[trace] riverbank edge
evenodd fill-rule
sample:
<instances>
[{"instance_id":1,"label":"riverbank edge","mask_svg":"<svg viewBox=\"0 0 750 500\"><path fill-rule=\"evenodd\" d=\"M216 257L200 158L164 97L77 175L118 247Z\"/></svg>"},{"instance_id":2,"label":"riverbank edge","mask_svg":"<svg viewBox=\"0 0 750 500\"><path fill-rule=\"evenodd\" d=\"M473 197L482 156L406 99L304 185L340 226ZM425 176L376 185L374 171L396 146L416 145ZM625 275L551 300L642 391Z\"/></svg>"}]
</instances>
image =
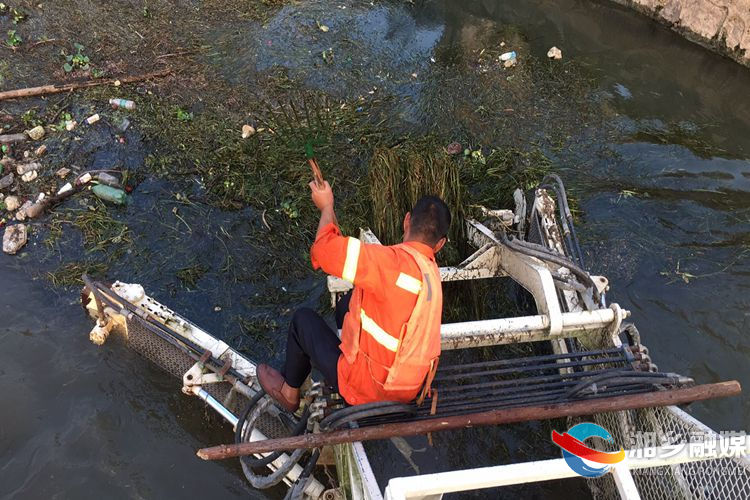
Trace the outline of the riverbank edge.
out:
<instances>
[{"instance_id":1,"label":"riverbank edge","mask_svg":"<svg viewBox=\"0 0 750 500\"><path fill-rule=\"evenodd\" d=\"M609 0L633 9L667 26L687 39L704 47L730 58L743 66L750 67L750 0Z\"/></svg>"}]
</instances>

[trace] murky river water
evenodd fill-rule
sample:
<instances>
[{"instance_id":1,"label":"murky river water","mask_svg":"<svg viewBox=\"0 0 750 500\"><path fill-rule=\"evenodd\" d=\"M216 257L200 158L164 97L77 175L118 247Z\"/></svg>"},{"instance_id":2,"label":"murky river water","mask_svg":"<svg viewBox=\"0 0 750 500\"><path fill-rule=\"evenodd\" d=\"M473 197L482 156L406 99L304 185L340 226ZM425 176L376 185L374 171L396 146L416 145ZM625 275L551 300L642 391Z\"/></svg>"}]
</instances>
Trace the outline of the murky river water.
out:
<instances>
[{"instance_id":1,"label":"murky river water","mask_svg":"<svg viewBox=\"0 0 750 500\"><path fill-rule=\"evenodd\" d=\"M750 108L750 71L689 43L650 21L614 6L583 1L529 2L437 2L415 11L380 5L358 19L359 26L370 29L373 37L357 40L368 54L399 59L398 71L380 81L394 93L420 99L420 87L411 80L411 73L425 71L436 43L462 45L478 32L514 25L533 54L543 55L552 44L562 48L564 57L579 60L595 75L596 98L606 100L614 111L607 121L608 154L584 156L558 152L555 165L578 200L583 214L579 229L591 271L610 277L613 290L608 299L630 310L659 368L686 374L703 383L736 378L750 388L747 364L750 348L745 331L750 327ZM47 281L34 279L34 247L20 257L0 256L0 385L3 397L0 413L0 496L7 498L167 498L187 496L262 497L247 486L234 464L200 462L193 454L199 446L228 440L230 435L206 427L200 405L182 395L174 382L163 379L158 371L119 344L96 348L86 339L91 323L82 315L75 292L52 289ZM214 296L209 289L201 293L169 290L159 272L145 271L136 276L152 294L211 331L221 332L229 318L213 313ZM717 429L735 430L750 429L750 397L696 404L692 410L695 416ZM232 37L217 37L217 63L230 67L227 77L238 82L274 59L272 49L245 57ZM423 472L470 465L427 453L412 456ZM376 468L397 473L411 472L399 455L385 452L372 458ZM294 285L303 298L314 303L323 291L319 283L305 282ZM425 117L422 107L404 106L404 116L417 124ZM268 26L283 27L295 13L284 9ZM526 491L528 496L564 496L557 488ZM479 463L491 464L494 456L475 443ZM322 87L341 84L312 78L308 85ZM227 224L241 225L245 213L233 214ZM143 217L158 209L143 202ZM288 51L290 69L295 66L293 51ZM284 47L294 46L294 40L285 40ZM226 304L229 291L218 302Z\"/></svg>"}]
</instances>

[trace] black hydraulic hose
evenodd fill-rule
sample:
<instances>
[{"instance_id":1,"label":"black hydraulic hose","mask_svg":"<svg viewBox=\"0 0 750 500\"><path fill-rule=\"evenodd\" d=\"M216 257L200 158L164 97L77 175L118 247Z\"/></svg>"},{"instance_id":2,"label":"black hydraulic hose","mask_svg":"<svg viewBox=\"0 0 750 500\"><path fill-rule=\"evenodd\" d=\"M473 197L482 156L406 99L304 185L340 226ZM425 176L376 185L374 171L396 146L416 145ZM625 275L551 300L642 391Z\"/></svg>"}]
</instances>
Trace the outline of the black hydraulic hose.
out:
<instances>
[{"instance_id":1,"label":"black hydraulic hose","mask_svg":"<svg viewBox=\"0 0 750 500\"><path fill-rule=\"evenodd\" d=\"M520 379L502 380L470 384L446 386L435 385L435 388L439 390L441 395L452 392L465 392L472 389L480 389L522 385L527 384L558 381L564 378L571 379L584 377L603 373L620 372L624 370L634 370L631 365L624 367L620 367L595 370L588 370L584 372L577 372L561 374L559 373L528 377Z\"/></svg>"},{"instance_id":2,"label":"black hydraulic hose","mask_svg":"<svg viewBox=\"0 0 750 500\"><path fill-rule=\"evenodd\" d=\"M601 384L602 388L591 388L593 383L587 386L571 389L565 398L575 398L580 397L582 392L587 398L590 395L601 393L606 390L622 388L624 386L650 385L655 386L677 386L682 385L679 380L669 376L655 377L651 379L646 379L638 377L619 377L606 380L595 385ZM590 394L586 395L586 391L590 388L592 389Z\"/></svg>"},{"instance_id":3,"label":"black hydraulic hose","mask_svg":"<svg viewBox=\"0 0 750 500\"><path fill-rule=\"evenodd\" d=\"M580 260L578 255L572 238L572 234L570 228L570 224L568 220L565 216L562 204L560 200L561 198L559 188L554 185L540 184L538 188L553 189L557 197L557 206L559 209L560 215L559 222L562 229L562 236L564 237L565 249L566 255L567 255L580 264Z\"/></svg>"},{"instance_id":4,"label":"black hydraulic hose","mask_svg":"<svg viewBox=\"0 0 750 500\"><path fill-rule=\"evenodd\" d=\"M563 388L573 386L579 384L580 380L567 380L562 379L552 382L539 382L531 384L515 385L503 388L497 388L484 391L479 391L449 395L440 394L439 404L442 405L448 402L459 401L473 401L501 395L507 395L521 393L526 394L530 394L546 390Z\"/></svg>"},{"instance_id":5,"label":"black hydraulic hose","mask_svg":"<svg viewBox=\"0 0 750 500\"><path fill-rule=\"evenodd\" d=\"M239 444L245 442L248 432L253 429L244 429L248 416L259 400L265 395L265 391L260 390L249 403L239 419L237 425L235 433L235 443ZM279 458L284 452L278 451L261 458L256 458L252 456L244 456L240 458L250 467L260 467L268 465ZM301 435L306 430L309 413L309 409L307 407L291 432L292 436Z\"/></svg>"},{"instance_id":6,"label":"black hydraulic hose","mask_svg":"<svg viewBox=\"0 0 750 500\"><path fill-rule=\"evenodd\" d=\"M588 351L584 351L536 356L530 356L519 358L513 358L484 362L471 363L441 367L438 371L438 375L446 372L457 371L461 371L473 368L482 368L500 366L510 366L520 364L524 364L530 361L542 361L564 359L572 359L599 355L620 354L625 354L625 347L614 348Z\"/></svg>"},{"instance_id":7,"label":"black hydraulic hose","mask_svg":"<svg viewBox=\"0 0 750 500\"><path fill-rule=\"evenodd\" d=\"M284 500L302 500L304 493L316 464L320 456L320 449L316 448L312 453L304 467L300 475L284 497Z\"/></svg>"},{"instance_id":8,"label":"black hydraulic hose","mask_svg":"<svg viewBox=\"0 0 750 500\"><path fill-rule=\"evenodd\" d=\"M567 196L564 184L561 178L557 174L551 173L542 178L542 185L546 184L550 178L557 184L551 186L555 191L558 197L558 203L560 210L560 216L562 220L566 221L568 227L570 231L572 241L574 248L571 248L577 256L578 263L583 269L585 266L582 251L581 251L574 224L572 214L569 207Z\"/></svg>"},{"instance_id":9,"label":"black hydraulic hose","mask_svg":"<svg viewBox=\"0 0 750 500\"><path fill-rule=\"evenodd\" d=\"M376 402L366 403L361 405L347 406L331 413L325 417L320 422L320 426L323 428L327 428L333 420L338 420L345 416L367 410L372 410L384 407L390 408L396 405L404 405L402 403L391 401L378 401Z\"/></svg>"},{"instance_id":10,"label":"black hydraulic hose","mask_svg":"<svg viewBox=\"0 0 750 500\"><path fill-rule=\"evenodd\" d=\"M458 404L442 407L439 403L437 415L431 415L428 409L421 409L416 417L411 417L407 421L425 420L457 415L462 415L491 410L496 410L534 405L551 404L557 404L567 402L559 398L565 391L551 391L546 394L527 397L500 398L468 404ZM397 421L405 421L405 418L391 418L387 419L369 419L359 421L360 426L370 426L382 423L391 423ZM654 388L650 385L641 384L626 393L653 392ZM622 389L602 391L597 397L604 397L623 393Z\"/></svg>"},{"instance_id":11,"label":"black hydraulic hose","mask_svg":"<svg viewBox=\"0 0 750 500\"><path fill-rule=\"evenodd\" d=\"M244 443L247 432L245 428L245 424L250 413L255 406L266 393L261 389L249 402L242 414L240 415L235 432L235 444ZM245 456L240 458L244 463L250 467L259 467L267 465L279 458L284 452L274 452L267 456L260 458L256 458L252 456ZM292 435L299 435L304 431L307 423L307 419L304 414L292 431Z\"/></svg>"},{"instance_id":12,"label":"black hydraulic hose","mask_svg":"<svg viewBox=\"0 0 750 500\"><path fill-rule=\"evenodd\" d=\"M597 302L599 301L599 292L593 280L587 272L571 261L568 257L551 251L545 247L537 244L509 237L504 231L499 231L500 242L512 249L520 253L537 258L541 260L551 262L567 268L583 282L587 284L592 290L592 293Z\"/></svg>"},{"instance_id":13,"label":"black hydraulic hose","mask_svg":"<svg viewBox=\"0 0 750 500\"><path fill-rule=\"evenodd\" d=\"M416 412L416 408L412 405L401 403L390 403L389 405L370 408L359 408L360 405L353 406L345 409L356 409L342 415L339 414L342 410L333 413L324 418L320 423L321 429L328 430L333 430L341 427L346 424L367 418L376 417L398 415L413 416Z\"/></svg>"},{"instance_id":14,"label":"black hydraulic hose","mask_svg":"<svg viewBox=\"0 0 750 500\"><path fill-rule=\"evenodd\" d=\"M305 449L296 449L287 457L283 464L279 466L272 473L267 475L255 474L250 466L246 464L245 460L241 459L240 464L245 477L252 486L258 489L265 489L275 485L284 479L287 475L297 464L307 450ZM254 406L247 422L243 427L245 427L245 432L251 433L256 421L273 401L267 395L258 401ZM308 418L304 418L305 424Z\"/></svg>"},{"instance_id":15,"label":"black hydraulic hose","mask_svg":"<svg viewBox=\"0 0 750 500\"><path fill-rule=\"evenodd\" d=\"M435 378L436 382L454 381L467 378L475 378L479 376L498 375L534 371L557 370L563 368L571 368L581 366L585 366L608 363L628 363L625 359L619 357L617 358L595 358L562 363L556 362L529 366L505 368L493 370L476 372L464 373L454 375Z\"/></svg>"},{"instance_id":16,"label":"black hydraulic hose","mask_svg":"<svg viewBox=\"0 0 750 500\"><path fill-rule=\"evenodd\" d=\"M458 397L474 389L485 390L489 390L500 389L510 387L523 387L525 386L559 382L564 380L575 382L584 377L606 373L622 372L629 368L610 368L602 370L588 370L584 372L577 372L561 374L556 372L554 375L540 375L532 377L525 377L521 379L507 380L500 380L475 384L458 385L446 387L444 386L434 386L440 393L441 398L449 397L449 394L458 393ZM629 369L634 370L631 366Z\"/></svg>"},{"instance_id":17,"label":"black hydraulic hose","mask_svg":"<svg viewBox=\"0 0 750 500\"><path fill-rule=\"evenodd\" d=\"M604 383L613 380L643 381L644 383L655 384L653 383L675 385L682 383L688 383L688 380L675 374L670 374L647 372L631 371L633 372L603 374L589 378L591 379L584 380L566 392L566 397L571 397L594 384Z\"/></svg>"}]
</instances>

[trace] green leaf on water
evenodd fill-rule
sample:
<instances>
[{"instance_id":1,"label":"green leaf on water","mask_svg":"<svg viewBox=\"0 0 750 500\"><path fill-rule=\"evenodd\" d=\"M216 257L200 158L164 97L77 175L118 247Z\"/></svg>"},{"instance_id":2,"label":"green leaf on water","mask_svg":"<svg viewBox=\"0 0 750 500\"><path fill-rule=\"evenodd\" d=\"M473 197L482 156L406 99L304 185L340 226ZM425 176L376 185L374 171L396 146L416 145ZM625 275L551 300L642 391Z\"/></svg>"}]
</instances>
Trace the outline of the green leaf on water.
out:
<instances>
[{"instance_id":1,"label":"green leaf on water","mask_svg":"<svg viewBox=\"0 0 750 500\"><path fill-rule=\"evenodd\" d=\"M67 63L65 63L63 67L64 71L68 73L71 72L72 72L73 68L71 64Z\"/></svg>"}]
</instances>

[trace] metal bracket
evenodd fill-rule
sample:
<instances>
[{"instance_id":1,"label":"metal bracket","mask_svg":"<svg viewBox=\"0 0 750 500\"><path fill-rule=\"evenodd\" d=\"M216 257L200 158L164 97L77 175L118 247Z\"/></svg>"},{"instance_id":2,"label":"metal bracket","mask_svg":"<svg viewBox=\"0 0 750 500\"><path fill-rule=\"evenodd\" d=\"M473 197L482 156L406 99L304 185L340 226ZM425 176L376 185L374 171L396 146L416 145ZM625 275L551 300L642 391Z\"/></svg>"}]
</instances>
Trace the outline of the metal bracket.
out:
<instances>
[{"instance_id":1,"label":"metal bracket","mask_svg":"<svg viewBox=\"0 0 750 500\"><path fill-rule=\"evenodd\" d=\"M224 365L219 373L210 372L206 370L204 365L206 354L191 367L183 376L183 385L182 392L188 395L195 394L194 388L198 388L206 384L216 383L225 381L224 376L228 370L231 363ZM210 358L210 351L207 352Z\"/></svg>"},{"instance_id":2,"label":"metal bracket","mask_svg":"<svg viewBox=\"0 0 750 500\"><path fill-rule=\"evenodd\" d=\"M511 250L500 242L491 231L479 222L472 220L467 220L467 228L470 239L477 244L482 241L492 243L499 255L499 266L502 271L532 294L536 303L538 314L547 316L549 321L549 335L558 335L562 330L562 315L551 273L541 261L533 257L520 254Z\"/></svg>"}]
</instances>

